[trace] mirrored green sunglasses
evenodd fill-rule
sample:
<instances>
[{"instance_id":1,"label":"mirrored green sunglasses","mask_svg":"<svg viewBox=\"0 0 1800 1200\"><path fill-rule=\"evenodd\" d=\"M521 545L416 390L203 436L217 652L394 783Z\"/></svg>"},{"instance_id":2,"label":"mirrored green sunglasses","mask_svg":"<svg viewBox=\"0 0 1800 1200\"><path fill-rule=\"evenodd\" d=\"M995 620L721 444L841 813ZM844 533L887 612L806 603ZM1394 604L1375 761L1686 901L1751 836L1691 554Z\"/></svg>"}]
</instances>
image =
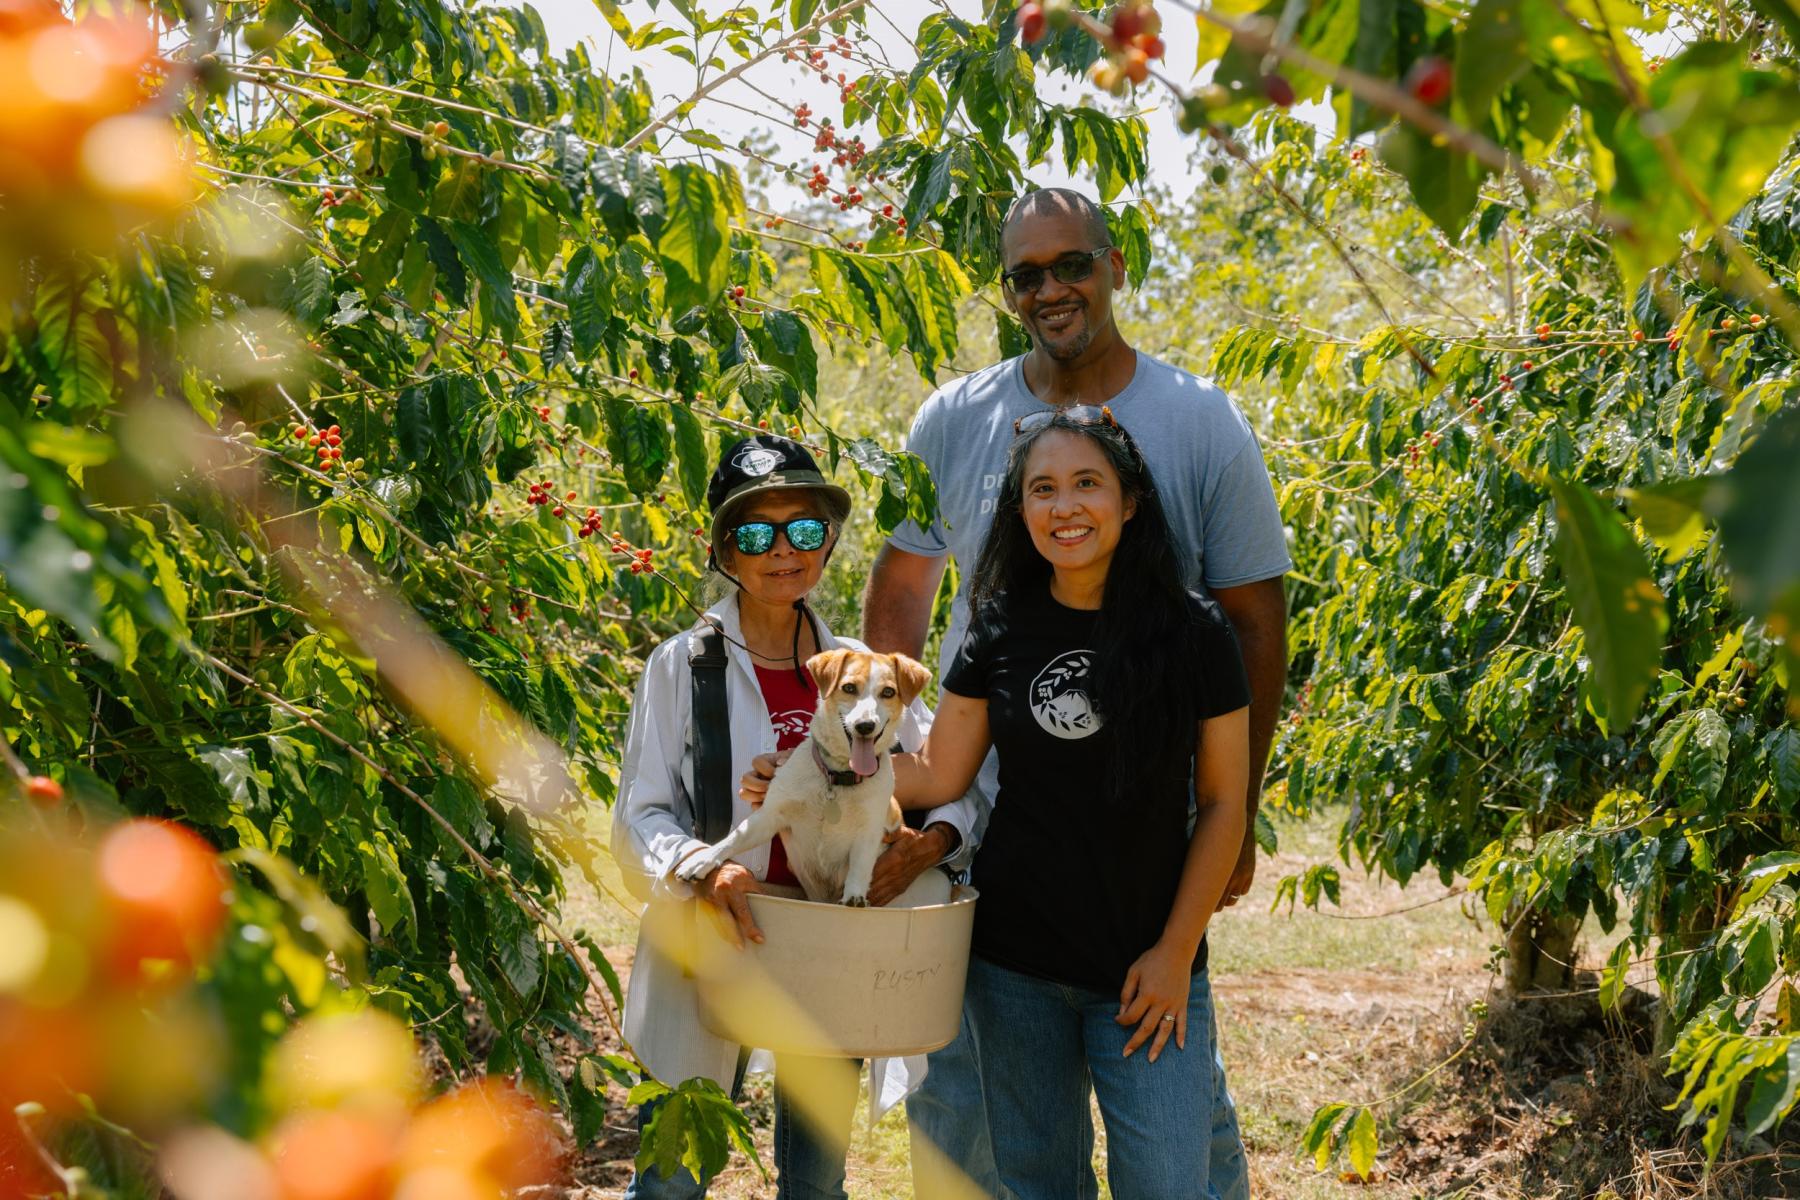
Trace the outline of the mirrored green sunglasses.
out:
<instances>
[{"instance_id":1,"label":"mirrored green sunglasses","mask_svg":"<svg viewBox=\"0 0 1800 1200\"><path fill-rule=\"evenodd\" d=\"M819 518L805 517L778 523L759 521L739 524L729 532L737 551L754 556L766 553L773 547L777 532L783 532L792 548L802 551L816 551L825 544L830 522Z\"/></svg>"}]
</instances>

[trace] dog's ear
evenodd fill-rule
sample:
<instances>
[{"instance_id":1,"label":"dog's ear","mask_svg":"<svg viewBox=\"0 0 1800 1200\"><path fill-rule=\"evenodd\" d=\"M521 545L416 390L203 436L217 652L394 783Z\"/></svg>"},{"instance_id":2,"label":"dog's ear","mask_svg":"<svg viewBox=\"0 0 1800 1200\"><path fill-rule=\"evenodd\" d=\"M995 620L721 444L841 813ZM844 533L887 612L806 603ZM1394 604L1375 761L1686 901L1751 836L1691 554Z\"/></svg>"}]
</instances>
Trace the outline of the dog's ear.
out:
<instances>
[{"instance_id":1,"label":"dog's ear","mask_svg":"<svg viewBox=\"0 0 1800 1200\"><path fill-rule=\"evenodd\" d=\"M821 698L831 694L837 689L838 682L851 651L845 649L834 649L817 654L808 659L806 665L816 684Z\"/></svg>"},{"instance_id":2,"label":"dog's ear","mask_svg":"<svg viewBox=\"0 0 1800 1200\"><path fill-rule=\"evenodd\" d=\"M908 705L923 692L931 677L930 670L917 661L903 654L893 654L892 658L897 676L902 704Z\"/></svg>"}]
</instances>

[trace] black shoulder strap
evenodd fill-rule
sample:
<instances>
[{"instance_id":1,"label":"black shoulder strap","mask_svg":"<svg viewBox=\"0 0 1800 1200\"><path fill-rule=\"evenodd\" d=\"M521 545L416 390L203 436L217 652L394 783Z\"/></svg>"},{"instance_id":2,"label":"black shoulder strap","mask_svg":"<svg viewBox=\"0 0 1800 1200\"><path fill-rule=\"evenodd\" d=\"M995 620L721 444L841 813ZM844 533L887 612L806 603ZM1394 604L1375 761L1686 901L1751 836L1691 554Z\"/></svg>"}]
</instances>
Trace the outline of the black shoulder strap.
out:
<instances>
[{"instance_id":1,"label":"black shoulder strap","mask_svg":"<svg viewBox=\"0 0 1800 1200\"><path fill-rule=\"evenodd\" d=\"M730 722L726 694L726 670L728 665L723 634L717 627L710 627L698 637L698 650L690 656L692 683L691 725L694 749L694 835L707 843L718 843L731 828L732 794Z\"/></svg>"}]
</instances>

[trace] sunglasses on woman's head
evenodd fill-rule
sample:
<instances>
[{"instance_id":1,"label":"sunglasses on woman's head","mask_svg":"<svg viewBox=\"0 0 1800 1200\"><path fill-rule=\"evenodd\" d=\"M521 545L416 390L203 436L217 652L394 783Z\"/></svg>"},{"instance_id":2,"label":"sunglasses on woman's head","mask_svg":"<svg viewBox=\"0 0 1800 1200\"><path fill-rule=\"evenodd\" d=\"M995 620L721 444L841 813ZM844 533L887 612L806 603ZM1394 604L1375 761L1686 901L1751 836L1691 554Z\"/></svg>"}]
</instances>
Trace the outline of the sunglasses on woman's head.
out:
<instances>
[{"instance_id":1,"label":"sunglasses on woman's head","mask_svg":"<svg viewBox=\"0 0 1800 1200\"><path fill-rule=\"evenodd\" d=\"M1077 405L1064 408L1046 408L1034 411L1016 419L1014 425L1015 435L1029 433L1045 427L1058 418L1080 424L1103 424L1114 429L1121 429L1109 406Z\"/></svg>"},{"instance_id":2,"label":"sunglasses on woman's head","mask_svg":"<svg viewBox=\"0 0 1800 1200\"><path fill-rule=\"evenodd\" d=\"M824 546L830 522L820 518L804 517L781 523L754 521L737 525L729 532L735 546L740 553L754 556L766 553L773 547L777 532L783 532L792 548L802 551L815 551Z\"/></svg>"},{"instance_id":3,"label":"sunglasses on woman's head","mask_svg":"<svg viewBox=\"0 0 1800 1200\"><path fill-rule=\"evenodd\" d=\"M1063 284L1074 284L1088 279L1092 275L1095 260L1113 249L1109 244L1088 252L1075 252L1061 256L1047 268L1039 265L1026 265L1004 272L1001 278L1006 287L1016 295L1027 295L1035 293L1042 287L1047 273Z\"/></svg>"}]
</instances>

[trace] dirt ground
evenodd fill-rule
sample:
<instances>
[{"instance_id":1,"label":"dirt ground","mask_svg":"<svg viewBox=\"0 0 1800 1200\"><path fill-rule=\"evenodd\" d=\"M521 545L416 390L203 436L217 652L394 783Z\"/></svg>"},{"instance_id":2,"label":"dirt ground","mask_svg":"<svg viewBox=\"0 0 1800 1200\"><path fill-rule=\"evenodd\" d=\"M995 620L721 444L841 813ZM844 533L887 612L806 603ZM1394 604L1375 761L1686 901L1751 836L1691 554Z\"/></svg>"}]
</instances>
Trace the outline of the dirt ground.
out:
<instances>
[{"instance_id":1,"label":"dirt ground","mask_svg":"<svg viewBox=\"0 0 1800 1200\"><path fill-rule=\"evenodd\" d=\"M1322 820L1280 823L1281 853L1261 864L1253 893L1212 925L1212 972L1223 1048L1249 1154L1253 1195L1284 1200L1667 1200L1689 1197L1800 1197L1800 1145L1762 1146L1730 1150L1707 1177L1691 1131L1678 1130L1672 1092L1648 1050L1651 1001L1638 993L1619 1015L1599 1013L1591 979L1578 973L1567 994L1501 1003L1490 967L1498 938L1452 888L1424 878L1405 891L1343 866L1342 904L1323 913L1268 911L1279 879L1334 857L1333 826ZM1377 1105L1381 1148L1373 1177L1363 1182L1341 1162L1322 1172L1298 1150L1315 1108L1332 1101ZM847 1186L851 1197L890 1200L913 1197L904 1120L898 1109L872 1128L861 1117L852 1139ZM638 1143L632 1113L615 1091L604 1136L580 1155L568 1200L621 1196ZM617 887L571 894L568 916L597 933L623 978L629 971L635 926ZM737 1155L709 1193L721 1200L774 1196L775 1189L750 1162ZM768 1079L752 1078L742 1100L767 1163L773 1113ZM1577 962L1601 963L1612 943L1591 927ZM1104 1137L1096 1148L1096 1167L1104 1181Z\"/></svg>"}]
</instances>

